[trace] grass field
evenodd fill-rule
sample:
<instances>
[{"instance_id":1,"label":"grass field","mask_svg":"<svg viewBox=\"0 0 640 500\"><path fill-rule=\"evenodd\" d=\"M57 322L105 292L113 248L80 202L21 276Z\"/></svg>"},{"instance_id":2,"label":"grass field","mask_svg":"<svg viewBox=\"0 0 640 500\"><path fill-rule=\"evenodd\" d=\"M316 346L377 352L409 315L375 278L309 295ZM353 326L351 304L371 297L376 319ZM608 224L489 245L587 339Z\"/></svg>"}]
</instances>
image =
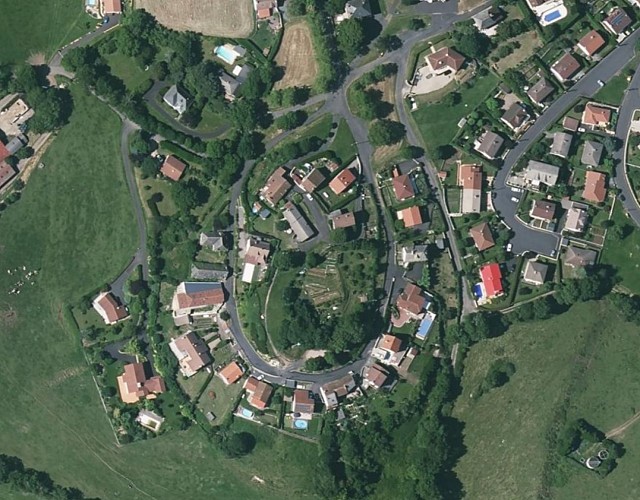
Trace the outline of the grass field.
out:
<instances>
[{"instance_id":1,"label":"grass field","mask_svg":"<svg viewBox=\"0 0 640 500\"><path fill-rule=\"evenodd\" d=\"M252 0L134 0L135 7L144 9L153 14L160 23L170 28L182 31L193 31L209 36L246 38L253 32L255 15Z\"/></svg>"},{"instance_id":2,"label":"grass field","mask_svg":"<svg viewBox=\"0 0 640 500\"><path fill-rule=\"evenodd\" d=\"M81 488L89 497L134 499L143 498L173 499L176 495L194 498L223 498L231 492L238 498L280 498L284 489L297 496L308 496L308 473L316 450L277 434L269 443L281 454L272 456L259 438L256 454L243 460L225 460L199 429L171 433L148 441L117 447L80 347L79 339L65 320L64 306L118 274L135 251L135 225L119 156L119 121L100 101L74 90L76 107L70 124L62 130L43 160L46 167L33 173L21 200L1 214L0 231L3 236L0 246L0 312L0 378L0 418L1 452L21 457L26 465L49 472L56 482ZM37 283L16 296L6 294L15 281L4 270L22 265L41 269ZM288 452L295 455L295 460L273 463ZM264 485L250 482L254 474L266 480Z\"/></svg>"},{"instance_id":3,"label":"grass field","mask_svg":"<svg viewBox=\"0 0 640 500\"><path fill-rule=\"evenodd\" d=\"M265 313L267 330L270 337L276 346L284 344L281 340L283 320L288 316L285 311L285 306L283 298L283 291L295 281L298 275L296 270L282 271L278 272L271 289L268 302L265 306Z\"/></svg>"},{"instance_id":4,"label":"grass field","mask_svg":"<svg viewBox=\"0 0 640 500\"><path fill-rule=\"evenodd\" d=\"M565 410L567 419L583 417L605 432L621 424L635 412L640 390L636 372L640 355L640 339L634 326L620 321L615 310L605 301L575 305L569 312L546 321L515 325L502 337L481 342L472 348L465 362L462 393L455 406L454 415L465 423L464 438L467 451L455 468L469 498L538 498L543 488L542 472L548 453L548 434ZM640 487L634 482L635 472L640 464L640 427L631 427L622 439L630 452L620 460L620 467L604 481L575 468L568 485L560 490L564 498L597 498L607 494L610 498L638 498ZM516 372L505 386L486 393L476 400L471 397L484 378L491 363L500 357L515 363Z\"/></svg>"},{"instance_id":5,"label":"grass field","mask_svg":"<svg viewBox=\"0 0 640 500\"><path fill-rule=\"evenodd\" d=\"M632 232L625 238L621 241L612 238L608 238L601 256L601 263L608 264L614 266L618 272L618 276L622 278L621 285L627 288L633 293L640 294L640 230L635 226L631 220L626 218L619 202L614 210L613 219L616 224L620 226L626 225L633 228Z\"/></svg>"},{"instance_id":6,"label":"grass field","mask_svg":"<svg viewBox=\"0 0 640 500\"><path fill-rule=\"evenodd\" d=\"M348 161L357 154L357 150L354 144L355 142L351 131L345 119L341 118L338 124L333 141L331 144L330 149L335 152L343 164Z\"/></svg>"},{"instance_id":7,"label":"grass field","mask_svg":"<svg viewBox=\"0 0 640 500\"><path fill-rule=\"evenodd\" d=\"M144 81L150 78L149 74L139 67L138 63L131 57L125 55L118 51L106 56L105 58L111 69L112 75L119 77L130 91L136 91Z\"/></svg>"},{"instance_id":8,"label":"grass field","mask_svg":"<svg viewBox=\"0 0 640 500\"><path fill-rule=\"evenodd\" d=\"M309 27L305 21L297 21L286 25L282 41L278 52L275 58L276 64L284 68L284 77L276 83L275 88L279 89L297 86L313 85L318 71Z\"/></svg>"},{"instance_id":9,"label":"grass field","mask_svg":"<svg viewBox=\"0 0 640 500\"><path fill-rule=\"evenodd\" d=\"M630 63L626 67L626 68L610 79L606 83L594 96L595 101L615 106L619 106L621 104L625 91L629 85L627 70L636 69L639 57L634 57Z\"/></svg>"},{"instance_id":10,"label":"grass field","mask_svg":"<svg viewBox=\"0 0 640 500\"><path fill-rule=\"evenodd\" d=\"M458 131L457 122L467 115L488 96L491 91L498 83L498 79L492 72L483 77L474 79L470 88L461 87L457 90L461 96L460 102L452 107L439 103L421 105L412 115L421 133L427 148L432 151L437 147L443 145L450 145Z\"/></svg>"},{"instance_id":11,"label":"grass field","mask_svg":"<svg viewBox=\"0 0 640 500\"><path fill-rule=\"evenodd\" d=\"M59 48L95 27L97 21L84 13L84 0L33 0L17 3L11 0L0 0L0 9L2 13L0 17L0 64L24 62L31 56L41 53L44 57L38 62L43 63Z\"/></svg>"}]
</instances>

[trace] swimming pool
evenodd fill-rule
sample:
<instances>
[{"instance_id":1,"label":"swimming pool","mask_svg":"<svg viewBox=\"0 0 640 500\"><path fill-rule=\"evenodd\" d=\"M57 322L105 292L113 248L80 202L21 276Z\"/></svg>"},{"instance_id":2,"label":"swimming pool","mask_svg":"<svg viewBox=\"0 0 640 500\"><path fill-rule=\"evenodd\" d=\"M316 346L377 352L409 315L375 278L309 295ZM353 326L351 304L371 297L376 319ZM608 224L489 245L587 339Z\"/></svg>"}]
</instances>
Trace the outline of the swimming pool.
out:
<instances>
[{"instance_id":1,"label":"swimming pool","mask_svg":"<svg viewBox=\"0 0 640 500\"><path fill-rule=\"evenodd\" d=\"M214 53L228 64L230 65L234 63L236 58L236 55L223 46L219 46L215 49Z\"/></svg>"},{"instance_id":2,"label":"swimming pool","mask_svg":"<svg viewBox=\"0 0 640 500\"><path fill-rule=\"evenodd\" d=\"M558 10L553 10L553 11L546 13L543 17L544 21L548 23L550 23L558 19L562 16L562 13Z\"/></svg>"},{"instance_id":3,"label":"swimming pool","mask_svg":"<svg viewBox=\"0 0 640 500\"><path fill-rule=\"evenodd\" d=\"M241 413L242 416L249 419L253 419L254 415L255 414L251 411L245 408L242 408L240 413Z\"/></svg>"},{"instance_id":4,"label":"swimming pool","mask_svg":"<svg viewBox=\"0 0 640 500\"><path fill-rule=\"evenodd\" d=\"M301 430L307 430L308 428L308 422L305 420L299 419L293 420L293 424L294 428Z\"/></svg>"}]
</instances>

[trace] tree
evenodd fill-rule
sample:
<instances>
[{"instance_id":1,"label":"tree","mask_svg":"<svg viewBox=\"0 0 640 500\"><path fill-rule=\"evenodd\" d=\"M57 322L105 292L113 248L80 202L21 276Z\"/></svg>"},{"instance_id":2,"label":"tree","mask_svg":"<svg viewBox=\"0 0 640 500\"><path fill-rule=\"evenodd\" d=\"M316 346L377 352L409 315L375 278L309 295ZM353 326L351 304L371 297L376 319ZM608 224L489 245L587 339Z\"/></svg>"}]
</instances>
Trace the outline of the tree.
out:
<instances>
[{"instance_id":1,"label":"tree","mask_svg":"<svg viewBox=\"0 0 640 500\"><path fill-rule=\"evenodd\" d=\"M178 182L173 185L173 199L177 206L184 212L189 212L193 209L207 202L210 194L209 189L201 184L194 178L188 179L190 180Z\"/></svg>"},{"instance_id":2,"label":"tree","mask_svg":"<svg viewBox=\"0 0 640 500\"><path fill-rule=\"evenodd\" d=\"M375 48L381 52L389 52L397 50L402 47L402 42L398 36L394 35L383 34L376 40L375 44Z\"/></svg>"},{"instance_id":3,"label":"tree","mask_svg":"<svg viewBox=\"0 0 640 500\"><path fill-rule=\"evenodd\" d=\"M640 322L640 297L619 293L613 293L609 295L609 299L611 302L618 310L624 320L630 322L634 321L636 322Z\"/></svg>"},{"instance_id":4,"label":"tree","mask_svg":"<svg viewBox=\"0 0 640 500\"><path fill-rule=\"evenodd\" d=\"M306 120L308 116L304 110L297 110L285 114L275 119L274 122L275 126L279 129L286 130L291 130L296 128L302 125Z\"/></svg>"},{"instance_id":5,"label":"tree","mask_svg":"<svg viewBox=\"0 0 640 500\"><path fill-rule=\"evenodd\" d=\"M455 148L449 145L440 145L434 148L433 155L434 159L439 160L445 160L451 158L455 153Z\"/></svg>"},{"instance_id":6,"label":"tree","mask_svg":"<svg viewBox=\"0 0 640 500\"><path fill-rule=\"evenodd\" d=\"M515 37L527 31L527 26L521 20L517 19L507 19L502 22L497 26L496 33L499 40L504 40Z\"/></svg>"},{"instance_id":7,"label":"tree","mask_svg":"<svg viewBox=\"0 0 640 500\"><path fill-rule=\"evenodd\" d=\"M320 254L316 252L312 251L306 254L305 261L305 266L308 268L314 268L320 265L324 261L324 257Z\"/></svg>"},{"instance_id":8,"label":"tree","mask_svg":"<svg viewBox=\"0 0 640 500\"><path fill-rule=\"evenodd\" d=\"M451 107L461 102L461 96L459 92L449 92L441 99L441 103L446 106Z\"/></svg>"},{"instance_id":9,"label":"tree","mask_svg":"<svg viewBox=\"0 0 640 500\"><path fill-rule=\"evenodd\" d=\"M223 439L221 444L224 452L230 458L238 458L251 452L255 446L256 442L254 435L248 432L232 432Z\"/></svg>"},{"instance_id":10,"label":"tree","mask_svg":"<svg viewBox=\"0 0 640 500\"><path fill-rule=\"evenodd\" d=\"M414 17L410 19L409 24L409 29L415 31L422 29L425 27L425 23L422 19Z\"/></svg>"},{"instance_id":11,"label":"tree","mask_svg":"<svg viewBox=\"0 0 640 500\"><path fill-rule=\"evenodd\" d=\"M294 16L302 16L307 13L306 2L305 0L287 0L287 11L289 15Z\"/></svg>"},{"instance_id":12,"label":"tree","mask_svg":"<svg viewBox=\"0 0 640 500\"><path fill-rule=\"evenodd\" d=\"M194 98L201 97L210 100L220 99L223 95L222 86L219 78L221 71L221 67L211 61L204 61L194 66L190 67L186 71L183 84L187 91L191 93Z\"/></svg>"},{"instance_id":13,"label":"tree","mask_svg":"<svg viewBox=\"0 0 640 500\"><path fill-rule=\"evenodd\" d=\"M366 36L363 25L361 20L353 17L341 22L336 29L336 38L339 49L343 54L345 60L349 61L353 59L363 51L366 45Z\"/></svg>"},{"instance_id":14,"label":"tree","mask_svg":"<svg viewBox=\"0 0 640 500\"><path fill-rule=\"evenodd\" d=\"M242 99L234 102L230 108L230 114L233 122L239 129L247 131L252 131L259 127L265 128L270 124L271 118L265 103L260 100Z\"/></svg>"},{"instance_id":15,"label":"tree","mask_svg":"<svg viewBox=\"0 0 640 500\"><path fill-rule=\"evenodd\" d=\"M60 89L53 87L31 93L30 99L31 103L35 109L35 116L30 120L29 125L31 130L36 133L41 133L58 129L67 123L73 108L73 103L71 95L67 89Z\"/></svg>"},{"instance_id":16,"label":"tree","mask_svg":"<svg viewBox=\"0 0 640 500\"><path fill-rule=\"evenodd\" d=\"M355 114L365 120L371 121L377 118L382 118L386 114L382 112L382 91L375 89L369 89L361 90L355 89L352 93L352 100L353 110Z\"/></svg>"},{"instance_id":17,"label":"tree","mask_svg":"<svg viewBox=\"0 0 640 500\"><path fill-rule=\"evenodd\" d=\"M468 57L480 59L487 55L491 47L491 42L488 36L479 32L473 24L462 24L454 34L453 36L455 46L460 52Z\"/></svg>"},{"instance_id":18,"label":"tree","mask_svg":"<svg viewBox=\"0 0 640 500\"><path fill-rule=\"evenodd\" d=\"M399 142L404 138L406 131L404 125L396 121L386 119L374 121L369 130L369 139L372 145L376 147L381 146L394 144Z\"/></svg>"}]
</instances>

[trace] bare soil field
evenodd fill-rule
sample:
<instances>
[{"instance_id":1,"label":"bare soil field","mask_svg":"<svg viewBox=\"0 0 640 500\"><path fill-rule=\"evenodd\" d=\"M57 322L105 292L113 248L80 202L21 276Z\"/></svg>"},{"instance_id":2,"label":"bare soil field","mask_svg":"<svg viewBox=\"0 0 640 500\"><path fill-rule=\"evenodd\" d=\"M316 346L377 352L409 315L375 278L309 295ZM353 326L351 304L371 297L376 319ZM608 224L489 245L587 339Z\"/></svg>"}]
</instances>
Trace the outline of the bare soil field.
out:
<instances>
[{"instance_id":1,"label":"bare soil field","mask_svg":"<svg viewBox=\"0 0 640 500\"><path fill-rule=\"evenodd\" d=\"M318 70L309 27L304 21L294 23L288 24L285 29L281 45L275 60L276 64L284 68L284 77L276 83L275 88L279 89L297 86L313 85Z\"/></svg>"},{"instance_id":2,"label":"bare soil field","mask_svg":"<svg viewBox=\"0 0 640 500\"><path fill-rule=\"evenodd\" d=\"M135 8L144 9L156 17L159 22L167 27L181 31L193 31L209 36L232 37L248 37L254 30L254 13L252 0L135 0Z\"/></svg>"}]
</instances>

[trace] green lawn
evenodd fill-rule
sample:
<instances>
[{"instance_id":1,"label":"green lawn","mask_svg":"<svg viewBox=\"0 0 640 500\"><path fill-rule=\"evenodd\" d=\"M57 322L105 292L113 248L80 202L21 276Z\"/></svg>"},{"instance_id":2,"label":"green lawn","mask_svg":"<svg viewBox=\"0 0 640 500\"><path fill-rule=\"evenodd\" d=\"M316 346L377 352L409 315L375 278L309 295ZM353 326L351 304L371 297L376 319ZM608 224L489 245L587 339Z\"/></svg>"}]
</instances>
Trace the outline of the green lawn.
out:
<instances>
[{"instance_id":1,"label":"green lawn","mask_svg":"<svg viewBox=\"0 0 640 500\"><path fill-rule=\"evenodd\" d=\"M0 0L0 47L0 64L23 62L33 54L42 52L47 60L57 49L94 28L98 21L84 13L84 0L32 0L22 1L18 3L12 0Z\"/></svg>"},{"instance_id":2,"label":"green lawn","mask_svg":"<svg viewBox=\"0 0 640 500\"><path fill-rule=\"evenodd\" d=\"M47 471L57 483L81 488L87 496L105 498L226 498L232 491L235 498L280 498L283 490L299 497L309 493L307 470L315 457L315 449L307 446L294 462L270 455L260 441L255 456L233 461L225 459L198 428L166 434L155 439L117 447L81 349L78 337L65 318L65 306L117 275L128 262L136 248L134 219L119 157L120 122L105 106L74 88L75 110L69 125L61 131L44 157L45 169L35 171L25 189L23 197L0 215L0 263L0 378L0 433L3 437L0 452L21 457L27 466ZM41 269L36 285L25 288L20 295L7 295L16 280L4 270L24 266ZM283 455L289 448L290 439L276 435L272 444ZM250 481L254 474L266 479L263 486ZM292 441L291 450L301 445ZM5 316L11 310L16 316Z\"/></svg>"},{"instance_id":3,"label":"green lawn","mask_svg":"<svg viewBox=\"0 0 640 500\"><path fill-rule=\"evenodd\" d=\"M620 105L624 96L624 93L630 83L627 79L627 68L631 68L636 69L638 59L636 56L626 68L606 82L605 86L600 89L594 96L594 101L616 106Z\"/></svg>"},{"instance_id":4,"label":"green lawn","mask_svg":"<svg viewBox=\"0 0 640 500\"><path fill-rule=\"evenodd\" d=\"M498 83L498 79L492 72L487 75L473 79L471 88L461 87L457 89L461 96L460 102L453 106L447 106L441 103L425 104L420 105L412 114L428 150L432 151L438 146L451 144L458 131L457 123L464 117L471 113L474 108L484 100Z\"/></svg>"},{"instance_id":5,"label":"green lawn","mask_svg":"<svg viewBox=\"0 0 640 500\"><path fill-rule=\"evenodd\" d=\"M125 84L130 91L136 91L144 81L151 78L149 72L145 72L138 64L133 57L127 56L118 51L116 51L105 58L111 69L112 74L120 78Z\"/></svg>"},{"instance_id":6,"label":"green lawn","mask_svg":"<svg viewBox=\"0 0 640 500\"><path fill-rule=\"evenodd\" d=\"M331 150L335 152L340 159L342 164L344 164L356 155L357 150L354 144L355 141L346 120L340 118L335 134L334 139L330 147Z\"/></svg>"},{"instance_id":7,"label":"green lawn","mask_svg":"<svg viewBox=\"0 0 640 500\"><path fill-rule=\"evenodd\" d=\"M568 419L583 417L606 432L622 423L634 413L640 390L636 375L640 354L640 339L633 325L621 322L616 312L606 301L575 305L569 312L549 320L516 325L501 337L481 342L472 348L464 362L463 391L455 405L454 415L464 423L464 441L467 451L455 468L469 498L538 498L545 489L543 470L549 451L549 436L558 422L562 425L564 412ZM604 481L573 467L569 485L561 490L563 498L598 498L604 495L614 498L638 498L640 487L633 481L639 465L640 427L633 427L628 433L629 442L622 440L630 452L620 460L620 467ZM492 362L501 358L514 362L517 371L505 386L483 394L479 399L472 398ZM558 457L560 466L565 466L564 459Z\"/></svg>"},{"instance_id":8,"label":"green lawn","mask_svg":"<svg viewBox=\"0 0 640 500\"><path fill-rule=\"evenodd\" d=\"M281 335L282 324L287 315L283 298L283 292L287 287L291 285L296 278L298 269L287 271L279 271L273 284L269 297L269 301L266 305L267 330L273 342L277 346L285 343L280 341Z\"/></svg>"},{"instance_id":9,"label":"green lawn","mask_svg":"<svg viewBox=\"0 0 640 500\"><path fill-rule=\"evenodd\" d=\"M618 270L618 275L622 280L621 284L633 293L640 294L640 231L631 220L626 218L619 202L617 202L612 219L618 226L628 226L633 231L621 241L608 237L603 251L601 257L601 263L614 266Z\"/></svg>"},{"instance_id":10,"label":"green lawn","mask_svg":"<svg viewBox=\"0 0 640 500\"><path fill-rule=\"evenodd\" d=\"M212 423L214 425L221 425L225 419L233 410L234 403L242 390L242 381L227 387L219 377L214 376L204 391L198 403L198 407L205 415L209 412L212 412L216 418ZM214 362L218 363L217 358Z\"/></svg>"}]
</instances>

